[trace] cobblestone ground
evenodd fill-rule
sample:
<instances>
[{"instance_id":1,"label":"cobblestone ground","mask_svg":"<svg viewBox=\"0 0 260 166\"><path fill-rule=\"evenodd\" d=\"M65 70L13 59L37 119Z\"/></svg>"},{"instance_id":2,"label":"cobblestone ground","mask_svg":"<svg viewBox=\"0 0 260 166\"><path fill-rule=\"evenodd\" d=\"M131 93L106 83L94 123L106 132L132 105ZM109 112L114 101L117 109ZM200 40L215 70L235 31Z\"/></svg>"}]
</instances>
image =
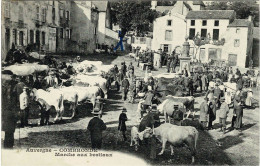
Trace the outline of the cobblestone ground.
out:
<instances>
[{"instance_id":1,"label":"cobblestone ground","mask_svg":"<svg viewBox=\"0 0 260 166\"><path fill-rule=\"evenodd\" d=\"M196 160L195 164L210 165L258 165L259 161L259 108L254 109L245 109L244 112L243 122L244 126L241 132L234 130L223 135L219 130L218 125L218 112L214 126L216 129L209 131L203 131L199 130L199 136ZM136 113L137 103L133 104L121 101L121 94L113 90L109 91L109 99L105 101L104 114L102 118L106 124L108 128L103 134L103 148L106 150L110 150L124 152L143 158L147 163L156 165L161 164L165 165L178 164L191 164L191 154L187 147L178 147L174 148L175 156L170 156L170 149L168 145L165 154L161 156L157 156L157 159L153 161L149 159L149 152L147 146L141 146L139 151L135 152L133 148L129 146L130 142L130 134L131 126L138 125L139 122ZM65 117L63 122L59 124L55 124L40 127L35 125L31 127L19 129L17 127L15 134L15 147L27 148L30 147L48 147L52 148L63 147L91 147L89 134L86 130L87 125L92 116L91 113L91 106L87 104L78 106L77 116L73 119ZM121 61L125 61L127 65L131 62L133 62L135 69L135 74L138 76L144 76L144 71L136 67L136 63L133 58L125 56L94 55L90 56L82 57L82 59L95 60L100 60L107 64L116 64L120 66ZM119 115L123 106L126 107L128 119L127 123L127 134L128 138L127 142L122 142L120 139L120 134L117 130ZM198 126L199 106L202 101L203 97L201 94L196 94L195 104L196 114L196 119L193 121L189 121L191 125ZM231 109L227 118L228 128L230 127L233 109ZM167 71L163 68L156 71L151 72L155 75ZM254 97L258 100L259 92L255 88L254 91ZM59 56L59 59L66 61L69 58L66 56ZM157 148L157 153L159 153L161 144L159 142ZM31 123L36 124L38 120L30 120ZM69 115L68 111L65 115Z\"/></svg>"}]
</instances>

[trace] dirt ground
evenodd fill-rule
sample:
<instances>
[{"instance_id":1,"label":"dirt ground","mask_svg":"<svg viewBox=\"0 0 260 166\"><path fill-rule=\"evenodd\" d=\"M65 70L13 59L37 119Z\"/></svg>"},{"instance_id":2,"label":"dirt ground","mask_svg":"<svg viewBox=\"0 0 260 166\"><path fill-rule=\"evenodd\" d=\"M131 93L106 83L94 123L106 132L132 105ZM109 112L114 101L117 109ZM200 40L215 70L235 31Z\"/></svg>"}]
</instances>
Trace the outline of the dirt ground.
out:
<instances>
[{"instance_id":1,"label":"dirt ground","mask_svg":"<svg viewBox=\"0 0 260 166\"><path fill-rule=\"evenodd\" d=\"M253 109L244 109L243 128L241 132L236 130L229 131L225 134L219 133L218 120L218 111L216 120L214 122L214 130L206 131L199 130L199 138L197 148L197 154L195 160L195 165L259 165L259 108ZM112 89L108 94L108 98L105 102L103 120L107 126L107 130L103 132L103 149L123 152L137 156L144 159L150 165L185 165L191 163L191 154L187 147L178 147L174 148L175 155L171 157L169 145L165 152L162 156L157 156L156 160L149 159L149 151L146 145L141 146L139 150L135 152L133 147L130 147L130 131L132 126L137 126L139 122L136 113L137 103L133 104L121 101L121 94ZM33 126L20 129L16 129L15 136L15 148L26 148L31 147L40 148L80 147L91 148L90 136L86 129L89 121L92 117L91 112L92 106L88 104L86 105L79 105L77 111L77 116L73 119L69 119L70 112L65 112L66 116L61 124L52 124L48 126L35 126L39 119L31 119L30 122ZM121 61L125 61L127 65L132 61L135 67L135 74L138 76L144 76L144 71L136 67L136 62L131 58L126 56L94 55L82 57L82 59L95 60L101 60L105 64L116 64L120 66ZM127 108L127 115L129 120L126 122L127 126L127 134L128 140L124 142L120 140L120 135L117 129L119 115L123 106ZM190 120L187 122L191 125L198 126L199 110L199 106L203 99L203 94L196 94L195 102L196 116L194 121ZM227 128L230 128L233 109L231 109L227 119ZM157 71L152 71L153 75L167 71L163 68ZM258 99L259 91L253 88L254 94L254 98ZM157 154L161 151L161 145L158 141L157 148ZM59 59L66 61L69 58L66 56L59 56ZM164 121L162 116L161 122Z\"/></svg>"}]
</instances>

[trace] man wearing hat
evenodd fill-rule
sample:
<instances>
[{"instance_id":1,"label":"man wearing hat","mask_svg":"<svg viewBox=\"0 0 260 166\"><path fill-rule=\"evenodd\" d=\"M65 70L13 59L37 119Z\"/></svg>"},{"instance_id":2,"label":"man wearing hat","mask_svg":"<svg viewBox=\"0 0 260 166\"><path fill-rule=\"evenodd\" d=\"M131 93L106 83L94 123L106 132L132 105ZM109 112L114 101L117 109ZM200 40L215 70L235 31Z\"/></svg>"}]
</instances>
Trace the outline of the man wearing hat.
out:
<instances>
[{"instance_id":1,"label":"man wearing hat","mask_svg":"<svg viewBox=\"0 0 260 166\"><path fill-rule=\"evenodd\" d=\"M220 102L221 91L219 87L219 85L217 82L215 85L214 93L213 94L216 99L217 108L219 108L221 103Z\"/></svg>"},{"instance_id":2,"label":"man wearing hat","mask_svg":"<svg viewBox=\"0 0 260 166\"><path fill-rule=\"evenodd\" d=\"M123 108L122 112L119 117L119 123L118 130L121 131L125 142L127 139L125 133L126 129L126 125L125 122L127 121L127 117L126 112L127 112L126 108Z\"/></svg>"},{"instance_id":3,"label":"man wearing hat","mask_svg":"<svg viewBox=\"0 0 260 166\"><path fill-rule=\"evenodd\" d=\"M107 128L105 123L99 118L100 112L96 107L92 113L94 117L90 120L87 128L90 132L91 138L91 142L93 150L94 149L100 149L102 144L102 131L107 129L105 128Z\"/></svg>"},{"instance_id":4,"label":"man wearing hat","mask_svg":"<svg viewBox=\"0 0 260 166\"><path fill-rule=\"evenodd\" d=\"M208 120L208 99L209 98L205 97L203 102L201 103L200 108L200 121L203 127L203 129L206 129L207 124Z\"/></svg>"},{"instance_id":5,"label":"man wearing hat","mask_svg":"<svg viewBox=\"0 0 260 166\"><path fill-rule=\"evenodd\" d=\"M144 111L146 111L147 108L152 105L152 101L154 97L154 95L152 89L149 89L147 93L146 93L144 98L145 102L143 104Z\"/></svg>"},{"instance_id":6,"label":"man wearing hat","mask_svg":"<svg viewBox=\"0 0 260 166\"><path fill-rule=\"evenodd\" d=\"M94 107L95 110L95 108L98 109L100 112L100 118L102 118L103 110L103 102L99 100L101 100L101 96L97 96Z\"/></svg>"},{"instance_id":7,"label":"man wearing hat","mask_svg":"<svg viewBox=\"0 0 260 166\"><path fill-rule=\"evenodd\" d=\"M225 133L226 127L226 122L227 116L229 112L229 107L227 103L225 102L225 98L221 98L221 104L219 112L219 122L221 126L221 130L219 130L224 132L222 133Z\"/></svg>"},{"instance_id":8,"label":"man wearing hat","mask_svg":"<svg viewBox=\"0 0 260 166\"><path fill-rule=\"evenodd\" d=\"M50 71L49 74L50 75L46 77L46 80L49 87L53 87L57 85L58 85L58 81L57 77L56 77L54 72L52 71Z\"/></svg>"},{"instance_id":9,"label":"man wearing hat","mask_svg":"<svg viewBox=\"0 0 260 166\"><path fill-rule=\"evenodd\" d=\"M129 82L127 78L127 76L125 76L124 80L122 82L122 100L124 100L125 101L127 97L127 94L129 90L129 86L130 86Z\"/></svg>"},{"instance_id":10,"label":"man wearing hat","mask_svg":"<svg viewBox=\"0 0 260 166\"><path fill-rule=\"evenodd\" d=\"M12 78L10 81L2 82L2 130L5 132L4 143L3 147L6 148L13 148L14 144L14 134L18 117L18 112L17 103L19 103L19 98L17 98L17 95L15 91L13 91L16 84L17 84L16 79L16 75L13 74L11 77ZM12 74L12 72L9 73Z\"/></svg>"},{"instance_id":11,"label":"man wearing hat","mask_svg":"<svg viewBox=\"0 0 260 166\"><path fill-rule=\"evenodd\" d=\"M28 121L29 109L29 100L28 91L28 87L25 86L23 89L23 91L20 95L19 97L20 107L20 116L21 126L23 129L23 127L28 125Z\"/></svg>"},{"instance_id":12,"label":"man wearing hat","mask_svg":"<svg viewBox=\"0 0 260 166\"><path fill-rule=\"evenodd\" d=\"M18 83L15 85L14 90L17 95L17 99L19 100L20 94L23 93L23 88L26 86L24 82L25 82L25 78L20 76L21 77L17 77ZM18 101L17 106L19 106L19 102Z\"/></svg>"}]
</instances>

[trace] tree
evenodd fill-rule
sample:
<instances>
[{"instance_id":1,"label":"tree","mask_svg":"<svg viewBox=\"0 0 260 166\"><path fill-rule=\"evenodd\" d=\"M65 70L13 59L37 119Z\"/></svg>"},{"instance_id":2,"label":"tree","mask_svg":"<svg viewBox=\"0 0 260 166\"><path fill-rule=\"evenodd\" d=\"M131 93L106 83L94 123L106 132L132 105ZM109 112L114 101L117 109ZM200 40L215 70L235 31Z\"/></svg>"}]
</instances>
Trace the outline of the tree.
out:
<instances>
[{"instance_id":1,"label":"tree","mask_svg":"<svg viewBox=\"0 0 260 166\"><path fill-rule=\"evenodd\" d=\"M212 40L211 35L210 37L210 33L207 33L209 34L205 37L201 37L199 33L200 32L198 32L193 39L193 42L192 43L195 49L193 55L192 59L193 57L193 59L197 57L196 56L200 49L200 47L206 44L210 44L219 46L220 45L224 45L225 43L225 39L223 38L220 40Z\"/></svg>"},{"instance_id":2,"label":"tree","mask_svg":"<svg viewBox=\"0 0 260 166\"><path fill-rule=\"evenodd\" d=\"M255 26L258 26L259 22L259 7L255 2L251 1L236 1L232 2L213 2L206 8L209 10L234 10L236 13L236 18L239 19L247 19L250 15L254 17L254 22Z\"/></svg>"},{"instance_id":3,"label":"tree","mask_svg":"<svg viewBox=\"0 0 260 166\"><path fill-rule=\"evenodd\" d=\"M147 32L151 32L152 30L152 24L154 20L158 17L158 13L154 10L151 10L150 2L148 1L140 2L132 1L126 2L128 1L125 1L121 2L111 2L111 9L112 23L116 24L120 24L119 25L121 29L125 29L128 31L135 31L137 35L144 36Z\"/></svg>"}]
</instances>

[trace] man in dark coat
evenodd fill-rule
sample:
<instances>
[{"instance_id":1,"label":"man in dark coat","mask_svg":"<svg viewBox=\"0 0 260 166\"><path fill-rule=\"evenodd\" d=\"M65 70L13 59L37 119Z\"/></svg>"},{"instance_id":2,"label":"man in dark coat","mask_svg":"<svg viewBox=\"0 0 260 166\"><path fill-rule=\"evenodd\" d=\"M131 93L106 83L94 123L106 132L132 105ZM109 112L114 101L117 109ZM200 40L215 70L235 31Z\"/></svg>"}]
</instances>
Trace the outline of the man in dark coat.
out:
<instances>
[{"instance_id":1,"label":"man in dark coat","mask_svg":"<svg viewBox=\"0 0 260 166\"><path fill-rule=\"evenodd\" d=\"M118 130L121 131L125 142L127 139L125 133L126 129L126 125L125 122L127 121L127 117L126 112L127 112L126 108L123 108L123 110L119 117L119 123Z\"/></svg>"},{"instance_id":2,"label":"man in dark coat","mask_svg":"<svg viewBox=\"0 0 260 166\"><path fill-rule=\"evenodd\" d=\"M236 75L241 76L241 73L239 69L237 67L236 71Z\"/></svg>"},{"instance_id":3,"label":"man in dark coat","mask_svg":"<svg viewBox=\"0 0 260 166\"><path fill-rule=\"evenodd\" d=\"M238 89L236 90L242 90L243 86L243 82L242 77L239 77L237 81L237 87Z\"/></svg>"},{"instance_id":4,"label":"man in dark coat","mask_svg":"<svg viewBox=\"0 0 260 166\"><path fill-rule=\"evenodd\" d=\"M220 104L221 91L218 85L218 83L216 83L215 86L216 86L214 90L214 93L213 94L216 100L215 99L217 106L217 108L219 108L221 103Z\"/></svg>"},{"instance_id":5,"label":"man in dark coat","mask_svg":"<svg viewBox=\"0 0 260 166\"><path fill-rule=\"evenodd\" d=\"M23 77L18 77L18 82L15 86L13 90L14 90L17 95L18 101L19 101L20 94L23 92L23 88L26 86L24 82L25 82L25 78Z\"/></svg>"},{"instance_id":6,"label":"man in dark coat","mask_svg":"<svg viewBox=\"0 0 260 166\"><path fill-rule=\"evenodd\" d=\"M208 108L209 116L208 130L210 130L214 127L212 127L212 123L216 118L216 106L215 101L211 101L209 104Z\"/></svg>"},{"instance_id":7,"label":"man in dark coat","mask_svg":"<svg viewBox=\"0 0 260 166\"><path fill-rule=\"evenodd\" d=\"M211 82L213 79L213 74L212 73L208 73L207 76L208 82Z\"/></svg>"},{"instance_id":8,"label":"man in dark coat","mask_svg":"<svg viewBox=\"0 0 260 166\"><path fill-rule=\"evenodd\" d=\"M173 71L175 74L175 69L178 63L178 56L175 52L173 62Z\"/></svg>"},{"instance_id":9,"label":"man in dark coat","mask_svg":"<svg viewBox=\"0 0 260 166\"><path fill-rule=\"evenodd\" d=\"M102 131L107 129L106 124L97 116L101 113L100 112L98 109L94 109L94 111L92 113L94 116L89 122L87 129L90 131L92 147L94 149L100 149L102 144Z\"/></svg>"},{"instance_id":10,"label":"man in dark coat","mask_svg":"<svg viewBox=\"0 0 260 166\"><path fill-rule=\"evenodd\" d=\"M4 146L4 148L13 148L14 144L14 134L18 117L18 112L19 108L18 106L19 100L15 91L13 91L14 88L17 83L16 80L15 82L16 77L14 74L11 81L3 82L5 83L2 82L2 124L2 130L5 131Z\"/></svg>"},{"instance_id":11,"label":"man in dark coat","mask_svg":"<svg viewBox=\"0 0 260 166\"><path fill-rule=\"evenodd\" d=\"M167 73L171 72L170 71L170 69L171 59L169 58L168 57L166 65L167 69Z\"/></svg>"},{"instance_id":12,"label":"man in dark coat","mask_svg":"<svg viewBox=\"0 0 260 166\"><path fill-rule=\"evenodd\" d=\"M234 127L237 129L241 129L242 127L242 123L243 111L243 107L241 105L241 99L240 101L237 97L234 102L234 113L236 117L236 119Z\"/></svg>"},{"instance_id":13,"label":"man in dark coat","mask_svg":"<svg viewBox=\"0 0 260 166\"><path fill-rule=\"evenodd\" d=\"M190 77L189 80L188 86L189 92L189 96L193 96L194 87L193 86L193 81Z\"/></svg>"},{"instance_id":14,"label":"man in dark coat","mask_svg":"<svg viewBox=\"0 0 260 166\"><path fill-rule=\"evenodd\" d=\"M129 90L129 87L130 85L128 80L126 76L125 78L122 82L122 92L123 96L122 94L122 99L125 101L127 98L127 94Z\"/></svg>"}]
</instances>

